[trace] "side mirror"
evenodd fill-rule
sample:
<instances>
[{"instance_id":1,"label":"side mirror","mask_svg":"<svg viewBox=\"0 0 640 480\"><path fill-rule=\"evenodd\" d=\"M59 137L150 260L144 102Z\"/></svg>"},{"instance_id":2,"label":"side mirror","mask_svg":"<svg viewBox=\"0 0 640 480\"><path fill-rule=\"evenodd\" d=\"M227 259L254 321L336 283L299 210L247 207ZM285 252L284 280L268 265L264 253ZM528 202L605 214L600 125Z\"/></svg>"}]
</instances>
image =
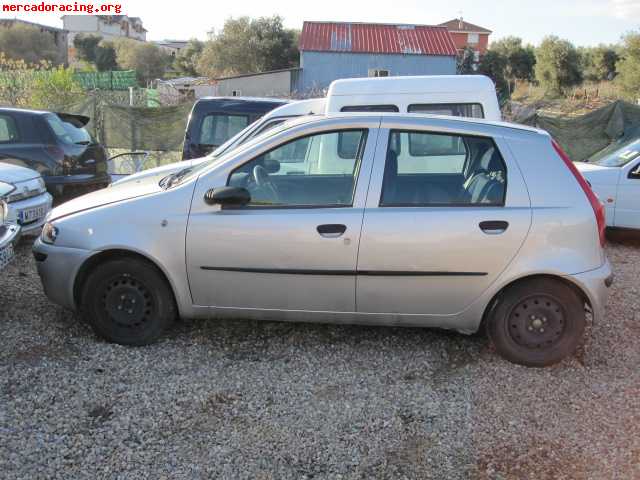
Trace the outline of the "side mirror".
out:
<instances>
[{"instance_id":1,"label":"side mirror","mask_svg":"<svg viewBox=\"0 0 640 480\"><path fill-rule=\"evenodd\" d=\"M248 204L250 202L251 198L249 191L242 187L226 186L224 187L212 188L205 193L204 200L208 205L214 205L219 204L223 206L240 206Z\"/></svg>"}]
</instances>

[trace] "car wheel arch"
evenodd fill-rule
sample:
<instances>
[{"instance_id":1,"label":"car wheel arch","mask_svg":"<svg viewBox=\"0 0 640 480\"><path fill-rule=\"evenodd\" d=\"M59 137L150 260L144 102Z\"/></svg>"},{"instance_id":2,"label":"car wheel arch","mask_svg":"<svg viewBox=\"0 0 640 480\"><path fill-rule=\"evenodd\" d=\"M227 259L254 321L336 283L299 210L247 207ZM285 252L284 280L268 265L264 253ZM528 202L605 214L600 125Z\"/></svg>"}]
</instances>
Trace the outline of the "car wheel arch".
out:
<instances>
[{"instance_id":1,"label":"car wheel arch","mask_svg":"<svg viewBox=\"0 0 640 480\"><path fill-rule=\"evenodd\" d=\"M79 269L75 277L73 288L73 294L74 306L77 308L80 303L80 297L83 285L88 277L95 268L107 261L116 259L129 258L134 258L142 260L154 267L168 285L173 295L173 300L177 308L178 304L176 291L175 287L164 270L157 262L145 255L136 251L124 249L110 249L100 251L86 259Z\"/></svg>"},{"instance_id":2,"label":"car wheel arch","mask_svg":"<svg viewBox=\"0 0 640 480\"><path fill-rule=\"evenodd\" d=\"M516 278L503 285L500 289L491 299L486 306L480 323L478 327L478 331L485 329L488 319L495 308L498 304L501 297L505 291L517 284L535 280L544 279L558 281L572 288L590 309L592 309L592 302L588 295L581 286L564 276L553 274L543 273L539 273Z\"/></svg>"}]
</instances>

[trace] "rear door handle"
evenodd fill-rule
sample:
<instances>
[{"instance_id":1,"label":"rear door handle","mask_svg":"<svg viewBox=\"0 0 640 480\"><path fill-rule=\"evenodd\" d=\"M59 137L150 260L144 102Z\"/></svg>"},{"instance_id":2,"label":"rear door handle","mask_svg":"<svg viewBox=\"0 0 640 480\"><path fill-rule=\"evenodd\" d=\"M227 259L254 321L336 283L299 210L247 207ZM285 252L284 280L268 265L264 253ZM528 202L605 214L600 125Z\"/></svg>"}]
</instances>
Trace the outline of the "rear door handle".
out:
<instances>
[{"instance_id":1,"label":"rear door handle","mask_svg":"<svg viewBox=\"0 0 640 480\"><path fill-rule=\"evenodd\" d=\"M509 226L509 223L505 221L482 221L479 225L480 229L487 234L500 234L505 232Z\"/></svg>"},{"instance_id":2,"label":"rear door handle","mask_svg":"<svg viewBox=\"0 0 640 480\"><path fill-rule=\"evenodd\" d=\"M346 225L340 224L325 224L317 226L317 230L320 235L327 238L335 238L339 237L344 234L347 228Z\"/></svg>"}]
</instances>

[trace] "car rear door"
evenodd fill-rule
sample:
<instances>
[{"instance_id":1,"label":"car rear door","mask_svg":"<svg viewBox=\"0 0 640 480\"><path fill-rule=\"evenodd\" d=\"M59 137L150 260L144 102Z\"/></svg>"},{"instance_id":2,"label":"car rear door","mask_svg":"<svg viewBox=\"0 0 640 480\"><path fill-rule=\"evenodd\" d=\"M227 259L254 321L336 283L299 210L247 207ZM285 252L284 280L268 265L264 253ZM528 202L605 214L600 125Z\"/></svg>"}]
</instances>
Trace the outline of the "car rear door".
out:
<instances>
[{"instance_id":1,"label":"car rear door","mask_svg":"<svg viewBox=\"0 0 640 480\"><path fill-rule=\"evenodd\" d=\"M357 310L364 313L450 315L461 312L485 291L514 258L527 235L531 222L530 202L519 170L502 138L478 135L471 124L459 132L452 133L450 128L443 130L436 124L431 127L425 119L418 121L405 120L383 121L364 218L358 259Z\"/></svg>"},{"instance_id":2,"label":"car rear door","mask_svg":"<svg viewBox=\"0 0 640 480\"><path fill-rule=\"evenodd\" d=\"M225 184L246 187L253 198L249 205L237 208L224 208L208 205L202 199L209 188L223 186L209 183L206 175L198 180L191 210L187 238L187 267L194 304L236 309L297 310L332 312L354 312L357 253L368 184L373 159L379 121L361 120L356 127L347 128L340 126L300 136L236 166L224 180ZM254 180L256 171L268 174L258 183ZM342 135L349 135L349 146L339 140ZM358 132L359 140L353 142L354 132ZM304 151L302 161L297 155Z\"/></svg>"}]
</instances>

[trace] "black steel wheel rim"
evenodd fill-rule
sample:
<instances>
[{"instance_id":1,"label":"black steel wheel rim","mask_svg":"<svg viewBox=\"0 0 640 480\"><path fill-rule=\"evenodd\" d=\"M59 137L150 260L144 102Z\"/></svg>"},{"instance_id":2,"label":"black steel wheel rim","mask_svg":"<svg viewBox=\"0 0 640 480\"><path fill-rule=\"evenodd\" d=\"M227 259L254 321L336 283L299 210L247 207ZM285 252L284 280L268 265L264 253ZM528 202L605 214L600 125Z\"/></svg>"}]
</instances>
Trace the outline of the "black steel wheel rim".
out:
<instances>
[{"instance_id":1,"label":"black steel wheel rim","mask_svg":"<svg viewBox=\"0 0 640 480\"><path fill-rule=\"evenodd\" d=\"M119 326L125 328L139 328L145 324L151 317L153 310L153 302L151 294L145 285L137 279L130 275L126 274L122 274L111 279L107 283L102 294L102 307L112 321Z\"/></svg>"},{"instance_id":2,"label":"black steel wheel rim","mask_svg":"<svg viewBox=\"0 0 640 480\"><path fill-rule=\"evenodd\" d=\"M513 341L523 347L533 350L541 350L551 348L560 342L567 328L567 317L565 308L552 295L538 294L523 299L511 309L508 319L508 332Z\"/></svg>"}]
</instances>

